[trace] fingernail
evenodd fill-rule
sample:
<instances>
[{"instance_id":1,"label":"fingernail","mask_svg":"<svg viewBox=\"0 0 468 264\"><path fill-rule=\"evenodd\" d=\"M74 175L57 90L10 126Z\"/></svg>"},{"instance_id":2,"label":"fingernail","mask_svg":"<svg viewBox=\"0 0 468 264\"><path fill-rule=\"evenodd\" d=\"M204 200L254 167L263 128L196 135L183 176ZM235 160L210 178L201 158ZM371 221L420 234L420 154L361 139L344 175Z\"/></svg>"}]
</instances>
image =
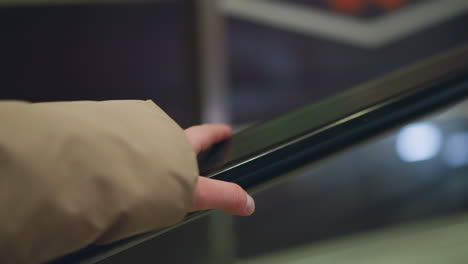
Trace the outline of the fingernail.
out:
<instances>
[{"instance_id":1,"label":"fingernail","mask_svg":"<svg viewBox=\"0 0 468 264\"><path fill-rule=\"evenodd\" d=\"M245 210L248 215L252 214L255 210L255 203L253 199L250 195L247 194L247 198Z\"/></svg>"}]
</instances>

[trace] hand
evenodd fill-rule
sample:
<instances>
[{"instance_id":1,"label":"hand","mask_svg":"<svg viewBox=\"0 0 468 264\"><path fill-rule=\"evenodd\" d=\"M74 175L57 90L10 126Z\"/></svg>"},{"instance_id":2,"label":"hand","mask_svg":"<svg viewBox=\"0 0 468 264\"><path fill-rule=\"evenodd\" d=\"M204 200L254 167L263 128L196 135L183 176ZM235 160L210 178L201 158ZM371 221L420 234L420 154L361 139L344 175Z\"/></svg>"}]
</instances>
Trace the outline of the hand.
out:
<instances>
[{"instance_id":1,"label":"hand","mask_svg":"<svg viewBox=\"0 0 468 264\"><path fill-rule=\"evenodd\" d=\"M194 191L192 211L211 209L221 209L231 214L244 216L251 215L255 209L255 203L251 196L246 193L239 185L233 183L221 181L199 176L196 187ZM197 154L214 144L231 136L231 129L228 125L210 124L191 127L185 130L186 137Z\"/></svg>"}]
</instances>

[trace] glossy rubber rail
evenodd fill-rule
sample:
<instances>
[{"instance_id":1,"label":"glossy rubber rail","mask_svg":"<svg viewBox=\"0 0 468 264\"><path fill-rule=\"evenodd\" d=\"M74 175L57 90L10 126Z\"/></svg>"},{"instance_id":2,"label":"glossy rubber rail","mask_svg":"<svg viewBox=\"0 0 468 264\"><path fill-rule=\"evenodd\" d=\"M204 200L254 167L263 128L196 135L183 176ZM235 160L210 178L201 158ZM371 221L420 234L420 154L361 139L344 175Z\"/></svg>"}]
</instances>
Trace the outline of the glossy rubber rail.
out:
<instances>
[{"instance_id":1,"label":"glossy rubber rail","mask_svg":"<svg viewBox=\"0 0 468 264\"><path fill-rule=\"evenodd\" d=\"M462 99L468 95L468 46L464 46L390 74L380 79L363 84L338 95L244 130L234 136L229 140L206 151L199 156L200 175L237 183L246 189L250 189L266 183L270 180L298 167L326 157L331 154L397 126L402 125L416 118Z\"/></svg>"},{"instance_id":2,"label":"glossy rubber rail","mask_svg":"<svg viewBox=\"0 0 468 264\"><path fill-rule=\"evenodd\" d=\"M233 135L232 138L215 146L199 155L199 164L201 175L236 183L250 191L267 184L300 167L316 162L342 150L443 107L460 101L468 96L468 44L423 61L378 79L350 89L341 94L286 114L272 120L258 124ZM209 213L206 211L190 214L181 222L171 227L146 233L105 246L92 246L57 260L51 263L96 263L118 253L151 239Z\"/></svg>"}]
</instances>

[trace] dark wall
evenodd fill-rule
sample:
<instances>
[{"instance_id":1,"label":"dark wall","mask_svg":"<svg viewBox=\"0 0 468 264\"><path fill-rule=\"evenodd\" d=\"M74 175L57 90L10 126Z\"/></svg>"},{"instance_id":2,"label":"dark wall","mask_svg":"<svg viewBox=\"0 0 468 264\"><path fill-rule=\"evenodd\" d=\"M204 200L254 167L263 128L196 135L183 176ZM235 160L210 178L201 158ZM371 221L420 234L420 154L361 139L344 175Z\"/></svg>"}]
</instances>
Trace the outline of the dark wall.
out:
<instances>
[{"instance_id":1,"label":"dark wall","mask_svg":"<svg viewBox=\"0 0 468 264\"><path fill-rule=\"evenodd\" d=\"M268 119L335 94L354 86L448 49L468 42L466 30L468 23L468 13L456 16L414 32L403 38L379 47L368 48L337 41L317 34L301 34L283 29L234 17L227 20L228 54L231 93L229 99L233 123L240 124ZM318 6L316 2L296 0L292 2L302 2L308 8ZM372 23L367 16L354 18Z\"/></svg>"},{"instance_id":2,"label":"dark wall","mask_svg":"<svg viewBox=\"0 0 468 264\"><path fill-rule=\"evenodd\" d=\"M157 3L85 5L0 7L0 99L19 99L32 101L80 100L139 99L153 99L184 127L197 122L198 116L194 93L190 84L189 13L187 5L180 1L168 2Z\"/></svg>"}]
</instances>

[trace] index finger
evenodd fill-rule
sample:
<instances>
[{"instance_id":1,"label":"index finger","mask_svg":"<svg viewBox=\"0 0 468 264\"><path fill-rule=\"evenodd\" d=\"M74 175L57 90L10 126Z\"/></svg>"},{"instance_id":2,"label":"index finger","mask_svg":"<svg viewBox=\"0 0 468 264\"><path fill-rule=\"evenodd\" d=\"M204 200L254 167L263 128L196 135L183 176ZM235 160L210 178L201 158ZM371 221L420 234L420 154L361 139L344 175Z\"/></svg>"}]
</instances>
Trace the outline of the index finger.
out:
<instances>
[{"instance_id":1,"label":"index finger","mask_svg":"<svg viewBox=\"0 0 468 264\"><path fill-rule=\"evenodd\" d=\"M230 126L221 124L205 124L191 127L185 130L186 137L192 146L195 152L198 153L219 142L230 137L232 130Z\"/></svg>"}]
</instances>

